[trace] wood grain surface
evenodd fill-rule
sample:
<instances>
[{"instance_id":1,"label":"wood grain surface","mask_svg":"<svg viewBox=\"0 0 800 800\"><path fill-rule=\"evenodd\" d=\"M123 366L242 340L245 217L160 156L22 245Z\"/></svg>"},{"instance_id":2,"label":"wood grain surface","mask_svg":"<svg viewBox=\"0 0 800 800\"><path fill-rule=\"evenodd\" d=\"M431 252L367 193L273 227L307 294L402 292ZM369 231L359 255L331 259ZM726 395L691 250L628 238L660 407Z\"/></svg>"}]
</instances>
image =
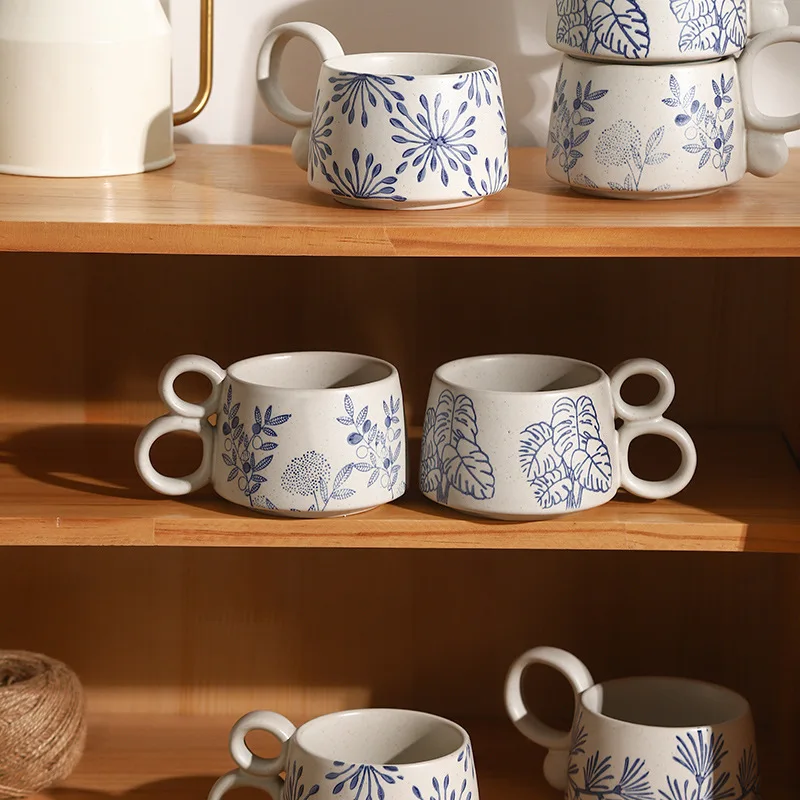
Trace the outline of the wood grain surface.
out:
<instances>
[{"instance_id":1,"label":"wood grain surface","mask_svg":"<svg viewBox=\"0 0 800 800\"><path fill-rule=\"evenodd\" d=\"M800 252L800 198L795 188L800 175L800 154L792 154L790 165L778 176L767 181L747 175L740 184L701 198L650 202L629 202L580 196L549 179L544 170L543 149L512 150L510 189L475 206L438 212L378 211L346 208L308 186L303 172L295 166L286 147L177 145L177 164L164 170L142 175L92 179L46 179L0 176L0 250L70 252L287 255L422 256L622 256L794 256Z\"/></svg>"}]
</instances>

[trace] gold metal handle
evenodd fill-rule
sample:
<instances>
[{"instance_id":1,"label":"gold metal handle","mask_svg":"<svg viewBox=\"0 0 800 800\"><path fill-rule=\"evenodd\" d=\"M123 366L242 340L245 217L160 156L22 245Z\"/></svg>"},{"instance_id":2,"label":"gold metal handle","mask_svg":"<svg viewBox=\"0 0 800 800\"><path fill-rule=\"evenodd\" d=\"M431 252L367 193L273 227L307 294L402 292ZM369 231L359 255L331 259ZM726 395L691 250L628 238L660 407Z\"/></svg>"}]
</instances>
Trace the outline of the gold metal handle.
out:
<instances>
[{"instance_id":1,"label":"gold metal handle","mask_svg":"<svg viewBox=\"0 0 800 800\"><path fill-rule=\"evenodd\" d=\"M194 120L206 106L211 94L213 83L213 34L214 0L201 0L200 66L200 83L197 94L188 107L181 111L173 113L173 121L175 126L179 126Z\"/></svg>"}]
</instances>

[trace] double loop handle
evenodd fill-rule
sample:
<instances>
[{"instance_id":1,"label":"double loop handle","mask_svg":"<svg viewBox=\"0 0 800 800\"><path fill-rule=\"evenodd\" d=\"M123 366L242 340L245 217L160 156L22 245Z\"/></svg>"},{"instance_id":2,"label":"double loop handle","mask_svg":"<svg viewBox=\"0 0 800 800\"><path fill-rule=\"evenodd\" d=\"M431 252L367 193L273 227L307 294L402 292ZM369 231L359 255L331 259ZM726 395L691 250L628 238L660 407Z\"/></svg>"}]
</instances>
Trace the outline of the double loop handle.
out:
<instances>
[{"instance_id":1,"label":"double loop handle","mask_svg":"<svg viewBox=\"0 0 800 800\"><path fill-rule=\"evenodd\" d=\"M612 395L616 416L625 422L617 432L620 470L621 474L621 486L628 491L646 499L659 499L672 496L687 486L695 473L697 461L696 449L690 436L684 428L663 416L674 399L675 391L674 379L665 366L656 361L648 359L631 359L619 365L610 375ZM673 476L662 481L650 481L639 478L631 471L628 458L630 446L633 440L642 435L656 435L665 437L676 443L681 453L681 464ZM626 380L636 374L650 375L657 380L659 388L656 398L648 405L634 406L624 401L621 395L621 388Z\"/></svg>"},{"instance_id":2,"label":"double loop handle","mask_svg":"<svg viewBox=\"0 0 800 800\"><path fill-rule=\"evenodd\" d=\"M548 749L543 768L545 777L550 785L562 791L568 787L568 762L572 732L555 730L540 720L528 709L522 694L522 680L525 670L531 665L540 664L552 667L562 674L571 685L575 699L575 710L573 717L577 716L581 694L594 685L594 681L587 667L575 656L561 649L550 647L537 647L523 654L512 665L507 676L505 690L505 701L507 712L515 726L530 740Z\"/></svg>"},{"instance_id":3,"label":"double loop handle","mask_svg":"<svg viewBox=\"0 0 800 800\"><path fill-rule=\"evenodd\" d=\"M231 731L229 743L231 754L238 767L220 778L213 786L208 796L208 800L220 800L229 790L243 786L259 788L269 793L274 800L280 800L285 781L278 775L286 769L288 744L296 729L288 719L277 713L268 711L254 711L247 714L235 723ZM259 757L251 751L246 742L246 735L255 729L272 733L281 743L281 751L278 757L270 759Z\"/></svg>"},{"instance_id":4,"label":"double loop handle","mask_svg":"<svg viewBox=\"0 0 800 800\"><path fill-rule=\"evenodd\" d=\"M789 152L784 136L785 133L800 130L800 113L781 117L765 115L758 108L755 97L755 63L758 56L764 49L778 43L791 42L800 43L800 26L788 26L761 33L749 40L744 52L738 60L738 68L743 108L747 132L747 170L760 177L772 177L782 170L788 162Z\"/></svg>"},{"instance_id":5,"label":"double loop handle","mask_svg":"<svg viewBox=\"0 0 800 800\"><path fill-rule=\"evenodd\" d=\"M159 379L159 394L171 412L153 421L142 431L135 445L135 461L138 473L147 485L155 491L171 496L181 496L200 489L211 481L213 456L213 429L207 418L218 410L221 392L221 385L227 374L216 362L201 356L189 355L177 358L166 366ZM161 437L175 431L188 431L199 435L203 443L203 453L200 466L196 471L182 478L176 478L165 476L156 470L152 463L150 455L154 443ZM195 404L185 401L176 394L174 384L178 377L185 372L197 372L207 377L213 386L208 398L201 404Z\"/></svg>"},{"instance_id":6,"label":"double loop handle","mask_svg":"<svg viewBox=\"0 0 800 800\"><path fill-rule=\"evenodd\" d=\"M260 95L263 101L272 114L284 122L298 128L292 143L292 154L295 161L300 168L307 170L308 164L310 131L313 119L313 111L303 111L290 102L284 93L280 80L283 54L290 40L296 37L304 38L313 44L318 50L323 62L335 57L344 55L344 51L335 36L322 26L307 22L294 22L278 26L269 33L260 50L257 63L257 82Z\"/></svg>"}]
</instances>

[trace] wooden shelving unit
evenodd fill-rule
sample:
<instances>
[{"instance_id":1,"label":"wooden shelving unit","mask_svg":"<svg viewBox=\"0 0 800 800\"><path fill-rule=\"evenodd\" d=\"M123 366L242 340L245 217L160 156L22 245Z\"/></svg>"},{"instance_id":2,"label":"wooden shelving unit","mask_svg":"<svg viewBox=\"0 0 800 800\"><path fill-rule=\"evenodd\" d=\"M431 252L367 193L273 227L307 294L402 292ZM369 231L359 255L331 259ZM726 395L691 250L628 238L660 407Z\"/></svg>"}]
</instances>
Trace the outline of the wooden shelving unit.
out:
<instances>
[{"instance_id":1,"label":"wooden shelving unit","mask_svg":"<svg viewBox=\"0 0 800 800\"><path fill-rule=\"evenodd\" d=\"M113 797L122 800L203 800L217 777L235 767L227 752L227 736L234 719L229 717L184 717L168 715L118 715L98 715L90 720L90 733L86 754L80 767L62 787L51 793L38 796L37 800L99 800ZM481 800L559 800L563 795L548 786L542 776L540 753L508 724L467 720L465 724L473 740ZM793 786L782 783L766 763L764 771L764 796L776 800L795 800ZM256 789L239 789L231 796L251 800L262 800L267 795ZM266 756L276 756L276 750L266 737L260 751Z\"/></svg>"},{"instance_id":2,"label":"wooden shelving unit","mask_svg":"<svg viewBox=\"0 0 800 800\"><path fill-rule=\"evenodd\" d=\"M623 494L613 502L586 512L534 523L495 523L455 513L429 502L416 490L416 463L411 464L412 483L402 500L355 517L320 520L286 519L242 511L215 496L210 490L189 498L169 499L143 489L128 459L115 458L106 468L90 465L99 453L73 453L75 474L21 473L15 463L0 464L0 545L106 545L433 548L738 551L800 553L800 475L785 440L774 430L713 429L694 431L701 464L693 483L677 497L655 502L642 502ZM26 464L47 463L47 456L27 451ZM0 428L0 440L13 438L14 431ZM85 476L100 473L108 477L102 484ZM80 436L66 436L73 442L80 442Z\"/></svg>"},{"instance_id":3,"label":"wooden shelving unit","mask_svg":"<svg viewBox=\"0 0 800 800\"><path fill-rule=\"evenodd\" d=\"M175 166L149 175L91 180L38 180L0 176L0 256L6 301L0 323L4 362L0 380L0 547L0 606L14 610L0 622L2 646L44 651L73 665L84 682L91 714L88 752L76 774L47 800L202 800L215 777L231 768L226 733L237 716L255 707L271 708L297 720L360 705L417 707L463 721L474 737L482 800L558 800L540 776L542 754L503 719L502 682L510 660L536 643L563 646L584 659L598 680L631 674L676 674L725 683L750 699L759 733L765 799L795 800L800 702L800 461L800 152L777 179L754 179L705 198L651 203L616 202L575 196L546 178L541 149L512 152L510 189L474 207L425 214L347 209L310 189L285 148L180 146ZM685 426L698 445L698 473L688 488L672 499L647 503L622 494L602 508L537 523L495 523L450 512L425 500L414 487L421 426L431 373L443 361L474 353L523 351L568 354L610 368L627 357L661 359L676 376L677 394L668 416ZM198 352L226 365L251 354L305 349L369 352L395 363L402 377L406 417L415 434L409 446L410 489L400 501L357 517L313 521L265 517L222 502L210 490L176 500L146 490L133 469L133 444L142 426L164 411L155 387L162 366L180 353ZM565 727L571 698L553 675L532 671L528 688L548 723ZM198 464L197 440L165 438L153 452L158 468L184 475ZM642 477L665 477L670 454L640 441ZM208 388L187 378L180 395L197 401ZM631 381L629 401L647 402L647 388Z\"/></svg>"},{"instance_id":4,"label":"wooden shelving unit","mask_svg":"<svg viewBox=\"0 0 800 800\"><path fill-rule=\"evenodd\" d=\"M800 198L795 188L800 177L800 154L794 156L788 169L767 182L748 175L740 184L718 194L699 198L649 203L630 203L580 197L549 179L544 172L544 150L521 149L511 152L511 188L477 206L434 213L360 210L345 208L308 187L286 148L180 145L175 167L147 175L85 180L37 180L0 175L0 250L43 252L359 256L791 256L800 249Z\"/></svg>"}]
</instances>

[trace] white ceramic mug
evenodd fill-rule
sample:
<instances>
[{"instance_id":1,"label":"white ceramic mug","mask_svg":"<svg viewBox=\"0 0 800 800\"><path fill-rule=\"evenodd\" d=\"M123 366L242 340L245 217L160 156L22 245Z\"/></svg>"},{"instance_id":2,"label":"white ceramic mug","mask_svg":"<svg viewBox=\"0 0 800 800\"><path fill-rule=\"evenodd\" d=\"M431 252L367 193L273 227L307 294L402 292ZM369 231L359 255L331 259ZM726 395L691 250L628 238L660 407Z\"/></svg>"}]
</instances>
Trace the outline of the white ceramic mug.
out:
<instances>
[{"instance_id":1,"label":"white ceramic mug","mask_svg":"<svg viewBox=\"0 0 800 800\"><path fill-rule=\"evenodd\" d=\"M254 710L235 723L230 736L230 752L239 768L220 778L209 793L208 800L220 800L227 791L240 786L263 788L276 800L307 800L314 795L319 800L464 800L479 800L471 742L465 730L449 720L417 711L394 709L364 709L334 713L317 718L297 728L286 718L274 712ZM278 758L268 759L254 755L245 742L245 736L254 729L270 732L282 742L282 750ZM285 771L285 781L277 775Z\"/></svg>"},{"instance_id":2,"label":"white ceramic mug","mask_svg":"<svg viewBox=\"0 0 800 800\"><path fill-rule=\"evenodd\" d=\"M81 177L129 174L159 169L174 162L173 125L188 122L200 113L211 94L213 0L202 0L201 86L190 107L173 115L172 100L172 30L159 0L112 2L105 0L1 0L0 11L0 172L30 176Z\"/></svg>"},{"instance_id":3,"label":"white ceramic mug","mask_svg":"<svg viewBox=\"0 0 800 800\"><path fill-rule=\"evenodd\" d=\"M159 380L159 392L171 413L152 422L142 431L135 448L136 467L144 481L157 492L175 496L191 493L211 482L219 496L248 508L289 516L324 517L358 513L399 498L405 490L406 460L404 411L399 377L396 368L382 360L362 355L326 352L299 352L255 357L237 362L226 370L204 356L182 356L166 366ZM178 429L197 433L203 441L203 460L197 471L181 479L160 475L151 462L150 451L157 438ZM211 395L201 404L188 403L176 395L174 381L184 372L199 372L212 383ZM207 420L214 413L218 417L214 426Z\"/></svg>"},{"instance_id":4,"label":"white ceramic mug","mask_svg":"<svg viewBox=\"0 0 800 800\"><path fill-rule=\"evenodd\" d=\"M595 684L586 666L570 653L553 647L538 647L522 655L512 666L506 680L505 699L507 712L518 729L528 738L549 750L544 762L544 776L553 787L563 791L567 800L586 798L614 800L760 800L760 777L751 711L746 699L729 689L705 682L679 678L641 677L618 679ZM526 706L520 687L524 671L534 663L553 667L569 681L576 699L571 731L556 731L537 718Z\"/></svg>"},{"instance_id":5,"label":"white ceramic mug","mask_svg":"<svg viewBox=\"0 0 800 800\"><path fill-rule=\"evenodd\" d=\"M623 362L608 376L600 368L586 362L554 356L528 355L496 355L461 359L437 368L432 382L423 429L420 477L420 489L429 499L452 508L487 517L514 520L539 519L594 507L609 501L620 487L648 499L669 497L687 486L696 468L696 450L685 429L663 417L674 397L674 379L662 364L645 358ZM660 481L643 480L632 473L628 464L628 450L633 439L647 434L663 436L675 442L681 451L681 465L671 478ZM637 373L653 376L659 383L658 397L645 406L631 406L620 397L623 382ZM615 417L625 421L619 430L615 430Z\"/></svg>"},{"instance_id":6,"label":"white ceramic mug","mask_svg":"<svg viewBox=\"0 0 800 800\"><path fill-rule=\"evenodd\" d=\"M737 55L743 50L749 36L788 25L789 14L782 0L619 0L551 0L547 21L547 41L550 46L565 53L598 61L627 61L671 63L714 59L722 56Z\"/></svg>"},{"instance_id":7,"label":"white ceramic mug","mask_svg":"<svg viewBox=\"0 0 800 800\"><path fill-rule=\"evenodd\" d=\"M557 81L548 138L546 170L550 177L578 191L606 197L630 199L661 199L705 194L736 183L748 172L765 178L777 174L788 162L788 149L783 133L800 129L800 113L785 117L766 116L757 109L754 87L754 61L763 49L778 42L800 42L800 26L784 28L754 37L739 60L732 58L695 63L661 64L619 64L595 62L564 56Z\"/></svg>"},{"instance_id":8,"label":"white ceramic mug","mask_svg":"<svg viewBox=\"0 0 800 800\"><path fill-rule=\"evenodd\" d=\"M328 30L312 23L299 22L280 25L268 34L259 54L257 76L261 97L274 116L298 129L291 148L297 165L308 171L309 185L345 204L368 208L429 209L467 205L504 189L508 182L508 147L502 94L497 66L485 59L454 55L423 53L376 53L345 55L338 41ZM286 97L280 85L281 57L288 42L294 37L305 38L317 47L323 60L312 112L298 109Z\"/></svg>"}]
</instances>

